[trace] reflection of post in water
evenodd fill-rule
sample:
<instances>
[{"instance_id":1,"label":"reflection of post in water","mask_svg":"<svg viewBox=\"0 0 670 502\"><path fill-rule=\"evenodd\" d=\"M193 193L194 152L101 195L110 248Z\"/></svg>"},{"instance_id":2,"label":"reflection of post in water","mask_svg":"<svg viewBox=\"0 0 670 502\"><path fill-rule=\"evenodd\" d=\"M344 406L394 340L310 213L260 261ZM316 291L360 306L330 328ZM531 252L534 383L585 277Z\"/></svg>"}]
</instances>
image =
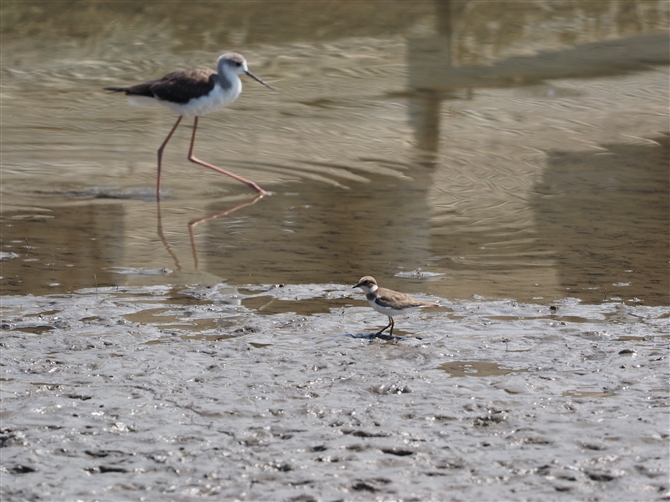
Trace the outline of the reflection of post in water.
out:
<instances>
[{"instance_id":1,"label":"reflection of post in water","mask_svg":"<svg viewBox=\"0 0 670 502\"><path fill-rule=\"evenodd\" d=\"M667 231L670 220L670 182L668 172L669 137L664 135L648 139L646 144L635 145L616 143L600 145L610 154L605 156L588 152L555 150L550 152L548 162L529 199L536 222L535 236L544 249L549 249L556 258L554 266L560 285L590 301L598 301L613 290L626 298L635 298L647 305L667 305L670 298L670 277L667 273L668 253Z\"/></svg>"},{"instance_id":2,"label":"reflection of post in water","mask_svg":"<svg viewBox=\"0 0 670 502\"><path fill-rule=\"evenodd\" d=\"M197 249L194 237L194 228L201 223L228 215L236 211L254 204L264 197L265 193L260 193L253 198L247 201L217 213L200 218L191 220L188 225L191 244L194 260L194 266L197 271L198 268Z\"/></svg>"},{"instance_id":3,"label":"reflection of post in water","mask_svg":"<svg viewBox=\"0 0 670 502\"><path fill-rule=\"evenodd\" d=\"M487 88L505 88L534 85L552 79L607 77L628 72L649 70L652 65L668 65L669 59L667 32L645 32L608 41L604 35L595 36L596 41L583 43L558 50L544 50L530 54L514 55L476 63L462 64L463 57L460 39L461 33L454 33L454 27L460 27L465 3L446 0L435 0L436 25L433 34L408 39L408 82L410 98L410 124L414 130L417 146L424 154L437 151L440 125L440 101L455 98L455 91L462 90L471 96L472 89Z\"/></svg>"},{"instance_id":4,"label":"reflection of post in water","mask_svg":"<svg viewBox=\"0 0 670 502\"><path fill-rule=\"evenodd\" d=\"M254 204L264 197L265 193L257 195L251 199L216 213L204 217L191 220L188 224L189 234L195 269L198 269L197 249L194 236L194 228L201 223L228 215L243 208L250 206ZM181 271L181 267L178 259L176 255L172 250L163 233L160 200L157 200L157 232L160 239L167 251L172 257L175 263L177 270Z\"/></svg>"},{"instance_id":5,"label":"reflection of post in water","mask_svg":"<svg viewBox=\"0 0 670 502\"><path fill-rule=\"evenodd\" d=\"M409 108L410 124L414 130L417 148L424 154L433 154L437 152L439 146L440 116L440 103L444 96L444 90L431 83L435 81L434 74L441 71L442 67L451 67L451 43L450 39L451 31L451 0L435 0L436 14L436 34L428 37L408 39L409 88L411 96L409 100Z\"/></svg>"}]
</instances>

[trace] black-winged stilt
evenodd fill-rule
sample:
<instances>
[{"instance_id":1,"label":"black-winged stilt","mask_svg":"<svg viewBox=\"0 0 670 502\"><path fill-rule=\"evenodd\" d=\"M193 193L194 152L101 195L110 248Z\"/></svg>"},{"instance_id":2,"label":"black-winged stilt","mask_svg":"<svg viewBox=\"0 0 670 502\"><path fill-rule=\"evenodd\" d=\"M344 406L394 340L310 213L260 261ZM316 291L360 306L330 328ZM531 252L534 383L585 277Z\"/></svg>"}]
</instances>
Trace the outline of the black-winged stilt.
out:
<instances>
[{"instance_id":1,"label":"black-winged stilt","mask_svg":"<svg viewBox=\"0 0 670 502\"><path fill-rule=\"evenodd\" d=\"M228 52L218 58L216 72L207 68L196 68L170 73L160 78L128 87L109 87L104 90L124 93L130 97L131 104L141 104L150 100L166 106L180 115L158 150L157 195L160 199L161 171L163 150L181 121L185 117L194 119L193 131L188 156L188 160L236 179L262 194L267 193L255 183L231 172L198 159L193 154L195 139L199 116L215 111L232 103L241 94L242 84L238 75L245 74L272 90L271 86L250 72L244 57L234 52Z\"/></svg>"}]
</instances>

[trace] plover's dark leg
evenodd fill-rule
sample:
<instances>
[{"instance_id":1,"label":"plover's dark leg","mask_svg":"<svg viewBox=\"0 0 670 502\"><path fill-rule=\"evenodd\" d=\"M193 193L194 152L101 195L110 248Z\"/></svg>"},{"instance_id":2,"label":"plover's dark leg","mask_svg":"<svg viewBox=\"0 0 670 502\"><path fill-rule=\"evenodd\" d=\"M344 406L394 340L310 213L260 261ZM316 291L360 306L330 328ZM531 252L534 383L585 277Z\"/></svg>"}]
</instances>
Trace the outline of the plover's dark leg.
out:
<instances>
[{"instance_id":1,"label":"plover's dark leg","mask_svg":"<svg viewBox=\"0 0 670 502\"><path fill-rule=\"evenodd\" d=\"M390 321L388 325L374 335L376 337L377 337L388 340L392 338L392 333L394 325L393 317L389 316L389 321ZM390 333L389 335L382 335L382 334L385 330L389 328L390 327L391 328Z\"/></svg>"}]
</instances>

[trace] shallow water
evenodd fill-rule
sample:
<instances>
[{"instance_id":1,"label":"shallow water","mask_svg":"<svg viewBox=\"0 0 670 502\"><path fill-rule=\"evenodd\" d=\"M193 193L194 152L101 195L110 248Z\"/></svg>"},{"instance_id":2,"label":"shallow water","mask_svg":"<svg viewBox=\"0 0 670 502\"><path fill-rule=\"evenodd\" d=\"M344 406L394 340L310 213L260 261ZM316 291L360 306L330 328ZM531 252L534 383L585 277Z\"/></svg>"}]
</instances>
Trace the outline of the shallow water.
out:
<instances>
[{"instance_id":1,"label":"shallow water","mask_svg":"<svg viewBox=\"0 0 670 502\"><path fill-rule=\"evenodd\" d=\"M305 2L187 3L3 2L1 243L2 331L2 500L168 500L217 499L266 500L413 500L668 499L668 320L670 316L668 130L668 4L654 1L537 2L329 2L307 10ZM258 199L242 184L185 161L191 125L182 123L165 151L161 203L155 201L156 151L176 118L161 107L135 108L101 88L140 82L179 68L214 65L217 55L230 48L244 53L253 72L279 89L274 93L247 78L242 96L229 108L199 120L196 156L252 179L271 193ZM387 286L443 305L396 320L395 343L369 339L385 322L351 286L368 273Z\"/></svg>"}]
</instances>

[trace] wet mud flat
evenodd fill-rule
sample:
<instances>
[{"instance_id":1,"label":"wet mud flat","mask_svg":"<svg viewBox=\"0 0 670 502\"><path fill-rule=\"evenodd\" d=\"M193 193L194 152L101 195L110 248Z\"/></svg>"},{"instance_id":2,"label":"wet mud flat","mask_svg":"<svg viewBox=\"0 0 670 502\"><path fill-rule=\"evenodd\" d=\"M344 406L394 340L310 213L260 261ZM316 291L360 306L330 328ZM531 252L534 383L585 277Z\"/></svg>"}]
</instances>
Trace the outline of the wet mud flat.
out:
<instances>
[{"instance_id":1,"label":"wet mud flat","mask_svg":"<svg viewBox=\"0 0 670 502\"><path fill-rule=\"evenodd\" d=\"M396 319L397 341L371 340L369 335L384 325L385 318L371 310L348 285L315 284L298 286L140 287L86 289L73 294L4 297L2 305L2 355L1 493L4 500L668 500L668 322L670 307L648 307L615 301L589 306L568 298L551 306L482 298L455 302L440 300L443 307Z\"/></svg>"}]
</instances>

